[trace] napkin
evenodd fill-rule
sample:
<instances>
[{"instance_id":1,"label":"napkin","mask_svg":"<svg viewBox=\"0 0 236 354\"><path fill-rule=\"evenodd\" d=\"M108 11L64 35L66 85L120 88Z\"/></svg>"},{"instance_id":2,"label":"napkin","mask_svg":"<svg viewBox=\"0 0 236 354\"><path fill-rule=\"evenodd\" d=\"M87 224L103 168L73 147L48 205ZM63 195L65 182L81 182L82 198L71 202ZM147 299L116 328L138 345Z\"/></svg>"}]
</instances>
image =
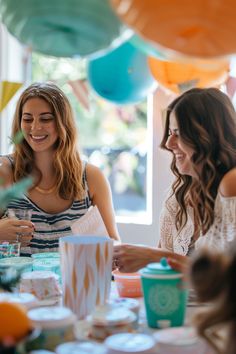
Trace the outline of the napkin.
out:
<instances>
[{"instance_id":1,"label":"napkin","mask_svg":"<svg viewBox=\"0 0 236 354\"><path fill-rule=\"evenodd\" d=\"M86 214L85 214L79 219L71 225L71 227L73 234L78 235L85 236L83 235L100 236L105 236L109 237L107 230L97 206L90 206Z\"/></svg>"}]
</instances>

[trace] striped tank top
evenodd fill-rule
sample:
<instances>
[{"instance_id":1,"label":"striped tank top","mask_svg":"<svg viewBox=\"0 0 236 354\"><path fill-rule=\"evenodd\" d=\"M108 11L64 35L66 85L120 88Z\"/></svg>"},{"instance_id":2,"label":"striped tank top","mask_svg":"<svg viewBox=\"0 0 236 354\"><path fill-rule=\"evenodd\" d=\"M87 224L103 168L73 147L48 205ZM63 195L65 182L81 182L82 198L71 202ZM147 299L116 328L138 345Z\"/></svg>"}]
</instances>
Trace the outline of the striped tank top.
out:
<instances>
[{"instance_id":1,"label":"striped tank top","mask_svg":"<svg viewBox=\"0 0 236 354\"><path fill-rule=\"evenodd\" d=\"M84 167L83 178L83 182L85 189L85 195L84 199L74 201L70 207L66 210L56 214L47 213L38 206L29 198L25 196L21 199L12 201L5 212L6 217L8 214L8 210L11 209L17 214L17 210L22 209L30 209L32 212L31 221L34 223L35 229L32 239L28 247L21 247L21 256L29 256L34 253L43 252L49 252L58 251L60 237L70 235L72 234L71 227L73 223L84 215L92 204L92 201L89 193L86 175L86 170Z\"/></svg>"}]
</instances>

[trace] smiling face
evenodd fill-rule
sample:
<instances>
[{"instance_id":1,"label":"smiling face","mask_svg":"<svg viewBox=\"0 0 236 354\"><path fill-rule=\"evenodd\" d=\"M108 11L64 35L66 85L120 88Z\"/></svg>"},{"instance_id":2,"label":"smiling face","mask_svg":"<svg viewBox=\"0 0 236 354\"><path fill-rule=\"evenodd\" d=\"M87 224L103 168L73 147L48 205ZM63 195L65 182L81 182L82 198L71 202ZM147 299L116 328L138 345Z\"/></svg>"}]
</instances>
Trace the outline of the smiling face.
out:
<instances>
[{"instance_id":1,"label":"smiling face","mask_svg":"<svg viewBox=\"0 0 236 354\"><path fill-rule=\"evenodd\" d=\"M27 142L30 146L34 152L53 151L55 143L58 138L58 134L57 130L55 117L50 106L44 99L40 98L29 98L25 103L22 110L21 124L21 128L24 132L25 138Z\"/></svg>"},{"instance_id":2,"label":"smiling face","mask_svg":"<svg viewBox=\"0 0 236 354\"><path fill-rule=\"evenodd\" d=\"M194 152L194 150L189 146L182 141L179 132L177 121L174 113L173 112L170 114L169 121L169 135L166 143L166 147L170 150L171 150L175 157L176 163L176 167L181 175L189 175L195 178L197 177L197 175L193 167L194 167L191 158Z\"/></svg>"}]
</instances>

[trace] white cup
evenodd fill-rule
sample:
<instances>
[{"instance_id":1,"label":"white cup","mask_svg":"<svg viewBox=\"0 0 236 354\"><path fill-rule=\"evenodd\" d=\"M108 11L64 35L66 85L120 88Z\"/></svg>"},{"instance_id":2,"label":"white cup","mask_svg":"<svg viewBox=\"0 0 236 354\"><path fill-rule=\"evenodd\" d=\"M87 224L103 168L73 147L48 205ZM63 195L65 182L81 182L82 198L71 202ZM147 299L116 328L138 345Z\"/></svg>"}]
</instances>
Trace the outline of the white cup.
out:
<instances>
[{"instance_id":1,"label":"white cup","mask_svg":"<svg viewBox=\"0 0 236 354\"><path fill-rule=\"evenodd\" d=\"M110 291L112 266L113 246L113 242L110 238L94 236L80 236L71 236L61 237L59 241L60 247L61 265L62 281L63 301L64 305L68 307L81 319L88 315L94 310L97 305L104 305L108 299Z\"/></svg>"}]
</instances>

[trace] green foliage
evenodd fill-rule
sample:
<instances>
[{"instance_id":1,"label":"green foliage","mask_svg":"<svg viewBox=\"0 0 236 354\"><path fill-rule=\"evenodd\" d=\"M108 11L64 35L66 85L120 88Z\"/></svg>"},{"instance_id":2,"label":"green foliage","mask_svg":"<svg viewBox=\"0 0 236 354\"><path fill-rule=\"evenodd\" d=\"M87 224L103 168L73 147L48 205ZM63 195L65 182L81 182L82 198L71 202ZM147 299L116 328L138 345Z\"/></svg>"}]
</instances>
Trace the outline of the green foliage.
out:
<instances>
[{"instance_id":1,"label":"green foliage","mask_svg":"<svg viewBox=\"0 0 236 354\"><path fill-rule=\"evenodd\" d=\"M30 178L26 178L14 184L7 188L1 188L0 191L0 209L4 210L7 206L12 200L21 198L27 191L28 189L32 184L32 179Z\"/></svg>"},{"instance_id":2,"label":"green foliage","mask_svg":"<svg viewBox=\"0 0 236 354\"><path fill-rule=\"evenodd\" d=\"M17 132L13 138L10 138L12 144L17 144L21 143L24 138L24 135L23 130L22 132L21 130Z\"/></svg>"},{"instance_id":3,"label":"green foliage","mask_svg":"<svg viewBox=\"0 0 236 354\"><path fill-rule=\"evenodd\" d=\"M22 271L21 269L17 269L17 270L11 267L6 267L8 268L4 268L0 269L0 289L11 292L13 288L17 285L20 279Z\"/></svg>"}]
</instances>

